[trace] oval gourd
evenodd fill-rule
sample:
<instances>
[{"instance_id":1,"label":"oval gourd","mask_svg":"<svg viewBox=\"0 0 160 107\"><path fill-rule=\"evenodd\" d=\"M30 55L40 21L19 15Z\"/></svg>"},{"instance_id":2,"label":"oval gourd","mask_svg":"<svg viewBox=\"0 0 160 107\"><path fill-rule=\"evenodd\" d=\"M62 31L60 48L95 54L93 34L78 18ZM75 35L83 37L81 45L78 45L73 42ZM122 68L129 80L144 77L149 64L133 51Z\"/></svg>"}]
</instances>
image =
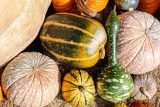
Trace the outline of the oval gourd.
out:
<instances>
[{"instance_id":1,"label":"oval gourd","mask_svg":"<svg viewBox=\"0 0 160 107\"><path fill-rule=\"evenodd\" d=\"M106 42L107 38L106 33L103 27L100 23L95 20L82 16L69 13L57 13L47 18L42 28L41 32L40 37L42 44L48 52L52 55L60 62L73 66L77 68L87 68L92 66L96 64L98 60L102 57L104 53L103 48Z\"/></svg>"},{"instance_id":2,"label":"oval gourd","mask_svg":"<svg viewBox=\"0 0 160 107\"><path fill-rule=\"evenodd\" d=\"M152 105L145 102L134 101L136 102L132 102L129 107L154 107Z\"/></svg>"},{"instance_id":3,"label":"oval gourd","mask_svg":"<svg viewBox=\"0 0 160 107\"><path fill-rule=\"evenodd\" d=\"M53 5L55 9L55 11L60 12L64 12L75 13L79 13L81 12L94 17L98 11L99 12L102 11L106 6L108 2L108 0L62 0L64 1L60 0L52 0Z\"/></svg>"},{"instance_id":4,"label":"oval gourd","mask_svg":"<svg viewBox=\"0 0 160 107\"><path fill-rule=\"evenodd\" d=\"M127 12L121 15L120 18L120 30L117 37L117 45L118 43L117 50L117 55L118 63L123 67L127 70L126 71L132 74L142 74L151 71L157 67L160 63L160 22L151 15L147 13L138 11L134 11L132 12Z\"/></svg>"},{"instance_id":5,"label":"oval gourd","mask_svg":"<svg viewBox=\"0 0 160 107\"><path fill-rule=\"evenodd\" d=\"M1 12L0 19L0 49L2 52L0 53L0 57L1 61L0 62L0 66L2 66L5 64L19 53L25 49L36 37L44 20L46 12L51 2L51 0L14 0L10 1L6 0L1 0L0 3L0 14Z\"/></svg>"},{"instance_id":6,"label":"oval gourd","mask_svg":"<svg viewBox=\"0 0 160 107\"><path fill-rule=\"evenodd\" d=\"M67 73L64 78L62 84L62 94L64 98L67 102L70 102L73 106L80 107L84 107L84 106L92 103L94 99L95 89L94 83L91 76L86 72L87 71L73 69L73 70L70 71L72 72Z\"/></svg>"},{"instance_id":7,"label":"oval gourd","mask_svg":"<svg viewBox=\"0 0 160 107\"><path fill-rule=\"evenodd\" d=\"M40 54L42 53L34 52L26 52L20 54L7 65L2 75L2 88L4 92L8 99L16 105L20 106L31 107L41 107L47 105L55 98L59 91L60 85L60 73L57 65L52 59L47 56Z\"/></svg>"},{"instance_id":8,"label":"oval gourd","mask_svg":"<svg viewBox=\"0 0 160 107\"><path fill-rule=\"evenodd\" d=\"M114 107L127 107L127 105L123 102L120 102L116 103Z\"/></svg>"},{"instance_id":9,"label":"oval gourd","mask_svg":"<svg viewBox=\"0 0 160 107\"><path fill-rule=\"evenodd\" d=\"M117 65L116 52L116 37L119 29L119 25L116 10L115 12L115 8L110 14L108 18L107 19L106 25L108 41L107 48L108 66L104 67L100 73L99 74L97 78L97 91L99 95L103 98L107 100L115 103L126 100L130 95L133 90L133 81L131 75L126 72L118 63Z\"/></svg>"},{"instance_id":10,"label":"oval gourd","mask_svg":"<svg viewBox=\"0 0 160 107\"><path fill-rule=\"evenodd\" d=\"M124 10L135 10L137 7L139 3L139 0L114 0L117 7Z\"/></svg>"},{"instance_id":11,"label":"oval gourd","mask_svg":"<svg viewBox=\"0 0 160 107\"><path fill-rule=\"evenodd\" d=\"M147 73L140 75L136 75L134 78L134 90L131 95L131 97L135 99L136 100L143 100L150 99L156 94L157 90L157 86L156 81L152 75L151 73Z\"/></svg>"},{"instance_id":12,"label":"oval gourd","mask_svg":"<svg viewBox=\"0 0 160 107\"><path fill-rule=\"evenodd\" d=\"M139 0L138 10L146 12L151 14L155 14L158 9L159 7L160 9L160 0Z\"/></svg>"}]
</instances>

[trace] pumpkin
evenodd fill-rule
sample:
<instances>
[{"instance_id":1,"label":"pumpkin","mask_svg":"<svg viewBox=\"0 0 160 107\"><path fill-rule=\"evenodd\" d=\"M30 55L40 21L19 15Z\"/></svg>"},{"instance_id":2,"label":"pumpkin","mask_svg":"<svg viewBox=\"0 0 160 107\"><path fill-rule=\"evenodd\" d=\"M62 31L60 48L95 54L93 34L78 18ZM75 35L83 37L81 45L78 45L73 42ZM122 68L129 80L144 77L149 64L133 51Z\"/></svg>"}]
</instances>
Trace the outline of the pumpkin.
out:
<instances>
[{"instance_id":1,"label":"pumpkin","mask_svg":"<svg viewBox=\"0 0 160 107\"><path fill-rule=\"evenodd\" d=\"M74 69L72 70L70 71L72 72L67 73L64 78L62 84L62 94L64 98L67 102L69 102L74 106L80 107L84 107L84 106L92 103L94 99L95 92L95 88L94 83L91 76L85 71L83 70L78 70Z\"/></svg>"},{"instance_id":2,"label":"pumpkin","mask_svg":"<svg viewBox=\"0 0 160 107\"><path fill-rule=\"evenodd\" d=\"M3 99L2 90L0 86L0 101L4 100Z\"/></svg>"},{"instance_id":3,"label":"pumpkin","mask_svg":"<svg viewBox=\"0 0 160 107\"><path fill-rule=\"evenodd\" d=\"M136 102L132 102L129 107L154 107L152 105L145 102L141 102L135 101Z\"/></svg>"},{"instance_id":4,"label":"pumpkin","mask_svg":"<svg viewBox=\"0 0 160 107\"><path fill-rule=\"evenodd\" d=\"M115 10L112 10L108 18L106 23L107 35L108 39L107 50L108 66L107 66L101 69L103 70L98 74L97 81L97 89L98 95L99 95L103 98L109 101L116 103L122 101L123 101L128 98L133 90L133 81L131 75L126 72L118 63L117 65L116 52L116 37L119 29L119 25L117 15Z\"/></svg>"},{"instance_id":5,"label":"pumpkin","mask_svg":"<svg viewBox=\"0 0 160 107\"><path fill-rule=\"evenodd\" d=\"M127 107L127 105L123 102L120 102L116 103L114 107Z\"/></svg>"},{"instance_id":6,"label":"pumpkin","mask_svg":"<svg viewBox=\"0 0 160 107\"><path fill-rule=\"evenodd\" d=\"M120 16L119 21L120 19L120 29L117 38L117 55L118 63L128 71L129 73L134 74L142 74L151 71L157 67L160 63L160 22L155 18L151 15L147 13L138 11L134 11L130 12L127 12L121 15Z\"/></svg>"},{"instance_id":7,"label":"pumpkin","mask_svg":"<svg viewBox=\"0 0 160 107\"><path fill-rule=\"evenodd\" d=\"M151 73L145 73L147 74L137 75L134 77L134 90L131 95L131 97L137 100L143 100L150 99L156 94L157 90L157 86L156 81L152 75Z\"/></svg>"},{"instance_id":8,"label":"pumpkin","mask_svg":"<svg viewBox=\"0 0 160 107\"><path fill-rule=\"evenodd\" d=\"M42 28L41 34L40 35L40 39L45 49L60 62L77 68L87 68L95 65L99 59L104 57L104 48L103 48L106 42L107 38L105 30L101 24L98 21L82 16L69 13L58 13L53 15L52 15L47 18Z\"/></svg>"},{"instance_id":9,"label":"pumpkin","mask_svg":"<svg viewBox=\"0 0 160 107\"><path fill-rule=\"evenodd\" d=\"M151 14L155 14L158 9L159 7L160 9L160 0L139 0L138 10L144 11L150 13Z\"/></svg>"},{"instance_id":10,"label":"pumpkin","mask_svg":"<svg viewBox=\"0 0 160 107\"><path fill-rule=\"evenodd\" d=\"M0 5L0 14L1 12L0 21L0 49L2 52L0 53L0 57L1 61L0 62L0 66L2 66L5 64L23 50L35 39L37 35L44 20L46 12L50 4L51 0L12 0L12 2L7 0L1 0Z\"/></svg>"},{"instance_id":11,"label":"pumpkin","mask_svg":"<svg viewBox=\"0 0 160 107\"><path fill-rule=\"evenodd\" d=\"M59 91L60 83L60 73L57 64L52 59L47 56L40 54L42 53L34 52L25 52L20 54L7 65L2 75L2 88L4 92L8 99L16 105L20 106L31 107L41 107L47 105L55 98Z\"/></svg>"},{"instance_id":12,"label":"pumpkin","mask_svg":"<svg viewBox=\"0 0 160 107\"><path fill-rule=\"evenodd\" d=\"M75 13L79 13L81 12L94 17L98 11L99 12L102 11L106 6L108 2L108 0L62 0L64 1L60 0L52 0L53 5L55 9L55 11L60 12L66 12Z\"/></svg>"},{"instance_id":13,"label":"pumpkin","mask_svg":"<svg viewBox=\"0 0 160 107\"><path fill-rule=\"evenodd\" d=\"M137 7L139 3L139 0L114 0L117 7L124 10L135 10Z\"/></svg>"}]
</instances>

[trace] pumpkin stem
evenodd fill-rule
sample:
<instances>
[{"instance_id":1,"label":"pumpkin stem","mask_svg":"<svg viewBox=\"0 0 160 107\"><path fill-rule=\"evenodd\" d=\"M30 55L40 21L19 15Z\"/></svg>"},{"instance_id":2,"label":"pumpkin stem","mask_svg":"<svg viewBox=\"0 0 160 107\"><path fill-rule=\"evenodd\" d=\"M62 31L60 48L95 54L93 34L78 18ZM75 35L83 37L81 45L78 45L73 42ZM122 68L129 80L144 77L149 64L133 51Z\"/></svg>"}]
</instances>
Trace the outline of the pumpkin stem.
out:
<instances>
[{"instance_id":1,"label":"pumpkin stem","mask_svg":"<svg viewBox=\"0 0 160 107\"><path fill-rule=\"evenodd\" d=\"M94 17L98 14L95 12L94 12L87 8L85 4L84 5L84 0L75 0L77 4L78 9L84 14L88 15L92 17Z\"/></svg>"},{"instance_id":2,"label":"pumpkin stem","mask_svg":"<svg viewBox=\"0 0 160 107\"><path fill-rule=\"evenodd\" d=\"M140 89L141 93L145 95L148 99L151 99L151 97L144 87L140 87Z\"/></svg>"},{"instance_id":3,"label":"pumpkin stem","mask_svg":"<svg viewBox=\"0 0 160 107\"><path fill-rule=\"evenodd\" d=\"M81 92L84 90L83 86L80 86L78 87Z\"/></svg>"}]
</instances>

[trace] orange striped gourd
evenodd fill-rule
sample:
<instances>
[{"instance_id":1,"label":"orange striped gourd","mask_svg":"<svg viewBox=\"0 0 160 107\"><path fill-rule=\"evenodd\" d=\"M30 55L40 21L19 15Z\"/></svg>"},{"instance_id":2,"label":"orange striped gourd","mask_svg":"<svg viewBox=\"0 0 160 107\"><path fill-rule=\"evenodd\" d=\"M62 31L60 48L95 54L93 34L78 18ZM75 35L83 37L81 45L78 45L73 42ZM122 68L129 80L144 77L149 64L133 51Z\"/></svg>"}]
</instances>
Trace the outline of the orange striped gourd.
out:
<instances>
[{"instance_id":1,"label":"orange striped gourd","mask_svg":"<svg viewBox=\"0 0 160 107\"><path fill-rule=\"evenodd\" d=\"M105 30L101 24L98 21L78 15L69 13L57 13L47 18L42 28L41 34L40 35L40 39L45 49L60 62L64 63L77 68L87 68L95 65L98 61L98 60L104 56L104 48L103 48L106 42L107 38Z\"/></svg>"}]
</instances>

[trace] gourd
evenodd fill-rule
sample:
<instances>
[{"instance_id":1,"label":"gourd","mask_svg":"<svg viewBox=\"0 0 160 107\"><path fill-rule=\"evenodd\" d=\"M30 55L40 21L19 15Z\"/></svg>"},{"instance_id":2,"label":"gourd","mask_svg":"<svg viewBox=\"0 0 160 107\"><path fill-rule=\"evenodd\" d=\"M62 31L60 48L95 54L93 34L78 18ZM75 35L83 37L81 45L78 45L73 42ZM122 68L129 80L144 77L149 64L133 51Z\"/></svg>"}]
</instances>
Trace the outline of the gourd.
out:
<instances>
[{"instance_id":1,"label":"gourd","mask_svg":"<svg viewBox=\"0 0 160 107\"><path fill-rule=\"evenodd\" d=\"M120 102L116 103L114 107L127 107L127 105L123 102Z\"/></svg>"},{"instance_id":2,"label":"gourd","mask_svg":"<svg viewBox=\"0 0 160 107\"><path fill-rule=\"evenodd\" d=\"M1 61L0 62L0 66L2 66L5 64L23 50L35 39L37 35L44 20L46 12L51 2L51 0L14 0L10 1L6 0L1 0L0 3L0 14L1 12L0 19L0 51L1 49L0 57Z\"/></svg>"},{"instance_id":3,"label":"gourd","mask_svg":"<svg viewBox=\"0 0 160 107\"><path fill-rule=\"evenodd\" d=\"M135 99L136 100L143 100L150 99L156 94L157 90L157 86L156 81L152 75L151 73L145 73L147 74L137 75L134 77L134 90L131 95L131 97Z\"/></svg>"},{"instance_id":4,"label":"gourd","mask_svg":"<svg viewBox=\"0 0 160 107\"><path fill-rule=\"evenodd\" d=\"M57 65L54 60L53 60L47 56L40 54L42 53L34 52L25 52L20 54L7 65L2 75L2 88L7 98L14 104L19 106L32 107L41 107L47 105L55 98L59 91L60 87L60 73Z\"/></svg>"},{"instance_id":5,"label":"gourd","mask_svg":"<svg viewBox=\"0 0 160 107\"><path fill-rule=\"evenodd\" d=\"M152 105L145 102L134 101L136 102L132 102L129 107L154 107Z\"/></svg>"},{"instance_id":6,"label":"gourd","mask_svg":"<svg viewBox=\"0 0 160 107\"><path fill-rule=\"evenodd\" d=\"M155 14L158 9L159 7L160 9L160 0L139 0L138 10L143 11L144 11L151 14Z\"/></svg>"},{"instance_id":7,"label":"gourd","mask_svg":"<svg viewBox=\"0 0 160 107\"><path fill-rule=\"evenodd\" d=\"M134 10L138 7L139 1L140 0L114 0L117 7L124 10Z\"/></svg>"},{"instance_id":8,"label":"gourd","mask_svg":"<svg viewBox=\"0 0 160 107\"><path fill-rule=\"evenodd\" d=\"M112 102L116 103L122 101L123 101L128 98L133 90L133 81L131 76L117 63L116 54L116 36L118 32L119 28L119 24L117 16L115 9L113 10L112 10L108 18L107 19L106 25L108 40L107 48L108 66L104 67L100 73L99 74L97 78L97 91L100 96L105 99Z\"/></svg>"},{"instance_id":9,"label":"gourd","mask_svg":"<svg viewBox=\"0 0 160 107\"><path fill-rule=\"evenodd\" d=\"M0 101L4 100L3 99L2 90L0 86Z\"/></svg>"},{"instance_id":10,"label":"gourd","mask_svg":"<svg viewBox=\"0 0 160 107\"><path fill-rule=\"evenodd\" d=\"M56 13L56 14L49 16L46 20L42 28L41 34L40 35L40 39L43 46L58 62L77 68L87 68L95 65L99 59L104 57L105 53L104 48L107 38L105 30L101 24L98 21L78 15L69 13Z\"/></svg>"},{"instance_id":11,"label":"gourd","mask_svg":"<svg viewBox=\"0 0 160 107\"><path fill-rule=\"evenodd\" d=\"M62 84L62 94L64 98L67 102L70 102L73 106L80 107L84 107L84 106L92 103L94 99L95 92L95 88L94 83L91 76L86 72L87 71L73 69L73 70L70 71L72 72L67 73L64 78Z\"/></svg>"},{"instance_id":12,"label":"gourd","mask_svg":"<svg viewBox=\"0 0 160 107\"><path fill-rule=\"evenodd\" d=\"M119 16L121 17L119 18L120 24L120 28L119 32L117 36L117 56L118 62L122 67L126 69L126 71L132 74L142 74L151 71L157 67L160 63L160 22L155 18L151 15L147 13L138 11L134 11L130 12L127 12Z\"/></svg>"},{"instance_id":13,"label":"gourd","mask_svg":"<svg viewBox=\"0 0 160 107\"><path fill-rule=\"evenodd\" d=\"M64 1L60 0L52 0L53 5L55 9L55 11L60 12L66 12L75 13L79 13L81 12L94 17L98 11L99 12L102 11L106 6L108 2L108 0L62 0Z\"/></svg>"}]
</instances>

